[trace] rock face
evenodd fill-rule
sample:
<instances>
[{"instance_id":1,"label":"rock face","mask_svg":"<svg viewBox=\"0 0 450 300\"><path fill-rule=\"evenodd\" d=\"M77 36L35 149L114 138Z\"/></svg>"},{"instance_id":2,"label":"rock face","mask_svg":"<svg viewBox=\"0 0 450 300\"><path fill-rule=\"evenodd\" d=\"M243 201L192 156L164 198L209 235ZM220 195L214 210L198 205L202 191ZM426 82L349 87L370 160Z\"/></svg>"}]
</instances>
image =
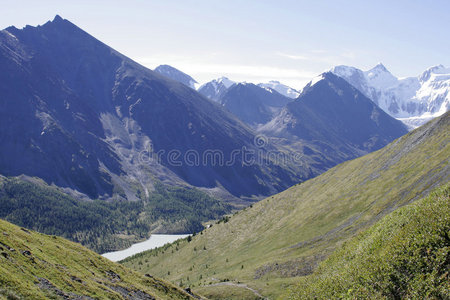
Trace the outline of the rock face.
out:
<instances>
[{"instance_id":1,"label":"rock face","mask_svg":"<svg viewBox=\"0 0 450 300\"><path fill-rule=\"evenodd\" d=\"M367 71L362 71L354 67L342 66L335 67L330 71L343 78L376 103L379 107L392 116L401 120L411 128L414 128L423 124L433 118L441 115L450 109L450 69L440 65L429 68L420 75L416 77L411 77L400 79L392 75L381 63Z\"/></svg>"},{"instance_id":2,"label":"rock face","mask_svg":"<svg viewBox=\"0 0 450 300\"><path fill-rule=\"evenodd\" d=\"M316 145L320 152L332 157L334 161L350 159L378 149L407 132L406 126L386 113L360 92L346 81L332 73L328 72L323 74L316 78L305 87L302 93L295 101L288 103L274 119L261 128L262 132L292 139L298 139L304 143Z\"/></svg>"},{"instance_id":3,"label":"rock face","mask_svg":"<svg viewBox=\"0 0 450 300\"><path fill-rule=\"evenodd\" d=\"M156 68L155 69L154 71L159 73L166 77L179 82L193 89L197 88L196 87L197 81L190 76L179 70L171 66L167 65L161 65Z\"/></svg>"},{"instance_id":4,"label":"rock face","mask_svg":"<svg viewBox=\"0 0 450 300\"><path fill-rule=\"evenodd\" d=\"M78 191L92 198L110 198L114 195L132 200L138 199L133 186L140 185L147 193L152 190L155 181L171 184L188 185L220 190L237 197L249 197L257 195L267 195L286 188L300 179L293 171L279 165L245 164L241 156L231 155L238 148L256 149L254 132L221 107L188 87L143 67L97 40L70 22L58 16L53 20L41 26L20 28L10 27L0 32L0 142L0 174L15 176L22 174L41 177L47 182ZM206 151L219 150L225 161L233 159L229 166L211 159L185 162L191 152L203 158Z\"/></svg>"}]
</instances>

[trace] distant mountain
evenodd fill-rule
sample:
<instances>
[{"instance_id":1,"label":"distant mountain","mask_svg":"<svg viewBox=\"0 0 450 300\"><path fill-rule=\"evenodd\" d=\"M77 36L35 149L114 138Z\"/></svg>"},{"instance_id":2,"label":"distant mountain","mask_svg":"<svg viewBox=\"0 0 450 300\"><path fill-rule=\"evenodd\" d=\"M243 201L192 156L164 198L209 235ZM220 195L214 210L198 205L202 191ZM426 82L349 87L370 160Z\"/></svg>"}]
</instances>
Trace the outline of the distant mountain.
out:
<instances>
[{"instance_id":1,"label":"distant mountain","mask_svg":"<svg viewBox=\"0 0 450 300\"><path fill-rule=\"evenodd\" d=\"M222 78L215 79L209 82L202 85L198 88L198 92L212 100L217 101L218 101L223 93L235 83L236 82L232 81L225 77L220 77Z\"/></svg>"},{"instance_id":2,"label":"distant mountain","mask_svg":"<svg viewBox=\"0 0 450 300\"><path fill-rule=\"evenodd\" d=\"M239 83L233 85L223 92L218 100L219 103L245 123L253 127L269 122L291 99L280 94L274 90L260 87L250 83Z\"/></svg>"},{"instance_id":3,"label":"distant mountain","mask_svg":"<svg viewBox=\"0 0 450 300\"><path fill-rule=\"evenodd\" d=\"M150 270L159 276L175 282L183 281L207 297L214 294L217 287L210 283L241 282L241 288L230 286L228 291L242 292L245 286L251 287L267 298L276 299L298 282L305 282L303 277L313 273L319 263L337 249L341 255L346 255L350 260L327 273L343 293L338 295L310 294L300 298L328 299L353 297L351 286L347 287L349 277L340 277L335 274L354 275L355 282L373 281L371 288L379 288L377 268L380 261L369 259L376 256L391 260L396 257L377 251L375 256L367 256L373 241L377 242L374 246L384 247L389 242L384 239L367 239L356 247L349 247L348 241L363 230L369 228L383 217L400 207L425 197L436 188L450 181L449 155L450 151L450 113L446 113L373 153L341 164L317 177L295 186L279 194L269 197L230 217L224 218L188 241L149 251L136 257L127 259L124 265L145 272ZM438 210L440 206L436 205L423 217L427 218L426 229L406 246L413 247L426 245L426 241L433 239L441 242L427 245L443 246L440 251L430 253L448 253L448 240L444 233L448 228L448 215L441 212L434 214L432 210ZM432 264L439 261L443 267L431 277L423 276L423 264L412 264L403 256L398 256L397 265L415 269L422 281L436 278L436 284L445 284L448 262L447 255L428 255L425 251L410 252L400 247L405 255L415 255ZM350 88L339 87L332 78L316 84L326 85L340 93L346 94ZM333 291L333 287L321 278L314 277L308 283L320 288ZM403 278L415 273L403 272L404 268L392 269L390 279ZM415 285L418 281L397 280L396 284L422 289L423 285ZM441 231L428 231L430 217ZM369 99L358 97L347 100L352 104L357 100L365 103ZM389 231L371 231L384 236L390 236ZM360 253L369 260L359 264ZM342 252L343 244L345 249L358 250L354 253ZM397 227L388 226L381 229L390 230ZM448 203L448 195L440 203ZM362 298L373 297L370 293ZM393 241L403 242L401 238ZM321 270L328 270L324 265ZM331 262L339 263L340 259Z\"/></svg>"},{"instance_id":4,"label":"distant mountain","mask_svg":"<svg viewBox=\"0 0 450 300\"><path fill-rule=\"evenodd\" d=\"M212 100L217 101L221 98L222 94L233 85L238 83L228 79L227 77L220 77L222 78L215 79L200 86L198 89L199 92ZM260 83L256 85L265 89L270 92L275 91L280 94L286 97L294 99L298 97L300 93L294 89L282 84L278 81L270 81L267 83Z\"/></svg>"},{"instance_id":5,"label":"distant mountain","mask_svg":"<svg viewBox=\"0 0 450 300\"><path fill-rule=\"evenodd\" d=\"M264 132L281 137L296 138L309 143L321 144L323 153L327 153L326 147L336 155L342 153L343 157L353 158L381 148L396 138L400 137L407 132L406 126L383 111L368 98L342 78L328 72L317 77L304 88L301 95L294 101L288 103L274 119L260 129Z\"/></svg>"},{"instance_id":6,"label":"distant mountain","mask_svg":"<svg viewBox=\"0 0 450 300\"><path fill-rule=\"evenodd\" d=\"M195 80L190 76L175 68L171 66L167 65L161 65L157 67L154 71L159 73L171 79L179 82L193 89L196 89L196 84L198 84L196 80Z\"/></svg>"},{"instance_id":7,"label":"distant mountain","mask_svg":"<svg viewBox=\"0 0 450 300\"><path fill-rule=\"evenodd\" d=\"M197 186L222 198L232 199L268 195L284 189L301 179L298 172L284 166L262 163L246 164L242 155L235 156L237 149L255 150L255 160L261 156L262 151L278 151L274 144L262 149L255 145L255 133L227 111L190 88L139 65L91 36L70 22L58 16L52 21L37 27L27 26L22 29L10 27L0 32L0 139L0 174L8 176L26 175L40 177L48 183L70 189L77 198L81 192L91 198L136 200L145 198L154 190L157 183L181 186ZM213 156L215 150L221 157Z\"/></svg>"},{"instance_id":8,"label":"distant mountain","mask_svg":"<svg viewBox=\"0 0 450 300\"><path fill-rule=\"evenodd\" d=\"M411 77L399 79L390 73L381 63L367 71L362 71L354 67L342 66L335 67L330 71L345 79L373 101L381 108L392 116L401 120L412 128L419 126L424 123L433 118L441 115L450 109L450 69L441 65L429 68L420 75L416 77Z\"/></svg>"},{"instance_id":9,"label":"distant mountain","mask_svg":"<svg viewBox=\"0 0 450 300\"><path fill-rule=\"evenodd\" d=\"M257 85L264 88L266 88L271 89L276 91L284 96L294 99L296 98L301 94L298 91L283 84L278 81L270 81L267 83L261 83Z\"/></svg>"},{"instance_id":10,"label":"distant mountain","mask_svg":"<svg viewBox=\"0 0 450 300\"><path fill-rule=\"evenodd\" d=\"M43 235L11 224L0 219L0 242L1 258L0 277L1 281L0 298L5 299L143 299L198 299L193 295L188 293L181 288L147 274L140 274L108 260L76 243L70 242L60 237Z\"/></svg>"}]
</instances>

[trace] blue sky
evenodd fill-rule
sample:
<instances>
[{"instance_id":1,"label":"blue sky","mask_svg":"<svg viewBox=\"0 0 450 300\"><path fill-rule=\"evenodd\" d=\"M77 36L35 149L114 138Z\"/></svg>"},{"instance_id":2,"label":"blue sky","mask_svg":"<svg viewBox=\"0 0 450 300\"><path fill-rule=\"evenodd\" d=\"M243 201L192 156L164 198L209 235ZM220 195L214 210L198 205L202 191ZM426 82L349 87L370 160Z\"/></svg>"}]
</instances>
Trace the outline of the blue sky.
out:
<instances>
[{"instance_id":1,"label":"blue sky","mask_svg":"<svg viewBox=\"0 0 450 300\"><path fill-rule=\"evenodd\" d=\"M223 75L238 81L261 82L271 80L278 80L299 89L313 77L335 65L344 64L353 66L366 70L381 62L396 76L404 77L417 75L430 66L440 64L450 67L450 0L399 0L381 1L322 0L298 1L282 0L272 1L200 0L154 1L150 0L106 1L58 1L54 0L26 1L15 0L2 2L0 16L0 27L34 25L42 24L59 14L117 50L152 69L161 64L170 64L191 75L201 83Z\"/></svg>"}]
</instances>

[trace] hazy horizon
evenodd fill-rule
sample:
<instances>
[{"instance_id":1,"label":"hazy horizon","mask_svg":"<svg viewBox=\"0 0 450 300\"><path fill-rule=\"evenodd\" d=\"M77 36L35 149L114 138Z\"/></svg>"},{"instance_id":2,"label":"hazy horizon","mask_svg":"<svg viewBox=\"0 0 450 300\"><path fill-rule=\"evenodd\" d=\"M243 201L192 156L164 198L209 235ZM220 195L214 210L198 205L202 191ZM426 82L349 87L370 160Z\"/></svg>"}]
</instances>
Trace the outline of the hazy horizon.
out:
<instances>
[{"instance_id":1,"label":"hazy horizon","mask_svg":"<svg viewBox=\"0 0 450 300\"><path fill-rule=\"evenodd\" d=\"M193 1L171 1L165 2L132 0L125 3L95 2L83 1L58 3L50 0L37 2L19 1L3 5L2 9L4 13L0 21L0 28L14 26L21 28L28 24L34 26L43 24L58 14L125 55L152 69L161 64L168 64L190 75L201 84L224 75L234 81L261 82L276 80L300 90L309 80L336 65L349 65L365 70L370 69L380 62L397 77L417 76L429 67L440 64L448 67L450 63L448 52L450 45L449 33L445 29L450 28L450 22L445 13L450 10L450 4L445 1L379 1L375 3L356 1L268 1Z\"/></svg>"}]
</instances>

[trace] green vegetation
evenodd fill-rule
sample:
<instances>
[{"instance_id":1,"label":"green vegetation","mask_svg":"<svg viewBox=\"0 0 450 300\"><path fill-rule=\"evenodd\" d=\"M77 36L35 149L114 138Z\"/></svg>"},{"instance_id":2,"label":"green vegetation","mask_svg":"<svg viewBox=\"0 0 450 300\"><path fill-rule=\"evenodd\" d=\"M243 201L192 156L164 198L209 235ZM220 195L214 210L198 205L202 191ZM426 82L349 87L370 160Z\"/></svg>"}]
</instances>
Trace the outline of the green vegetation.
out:
<instances>
[{"instance_id":1,"label":"green vegetation","mask_svg":"<svg viewBox=\"0 0 450 300\"><path fill-rule=\"evenodd\" d=\"M30 231L0 220L0 299L44 299L48 298L57 299L80 299L84 296L99 299L154 299L191 299L192 297L182 290L168 283L148 275L142 275L110 261L76 243L71 242L59 237L46 235Z\"/></svg>"},{"instance_id":2,"label":"green vegetation","mask_svg":"<svg viewBox=\"0 0 450 300\"><path fill-rule=\"evenodd\" d=\"M285 290L295 285L301 276L312 274L319 264L343 243L374 224L384 216L404 205L424 197L437 187L450 181L448 162L450 150L450 112L396 140L381 150L357 159L343 163L321 175L260 202L207 229L193 237L191 241L184 240L175 245L167 246L168 251L153 250L125 261L124 265L145 273L150 271L159 276L204 292L215 287L208 287L211 283L224 282L243 283L267 297L276 298Z\"/></svg>"},{"instance_id":3,"label":"green vegetation","mask_svg":"<svg viewBox=\"0 0 450 300\"><path fill-rule=\"evenodd\" d=\"M247 289L243 287L228 285L222 286L213 286L205 288L199 287L197 290L198 293L211 300L218 299L255 299L253 300L264 299L256 295L252 291Z\"/></svg>"},{"instance_id":4,"label":"green vegetation","mask_svg":"<svg viewBox=\"0 0 450 300\"><path fill-rule=\"evenodd\" d=\"M128 247L133 243L147 238L152 231L162 231L166 233L189 233L203 230L202 222L212 219L216 219L230 211L228 207L217 200L196 189L157 186L157 190L144 200L135 202L119 201L108 202L99 200L89 201L83 201L77 200L52 187L43 184L24 181L17 178L0 178L0 217L17 225L48 234L58 235L80 243L99 253Z\"/></svg>"},{"instance_id":5,"label":"green vegetation","mask_svg":"<svg viewBox=\"0 0 450 300\"><path fill-rule=\"evenodd\" d=\"M301 279L300 283L289 295L289 299L356 299L381 298L396 299L450 299L450 184L426 198L399 209L384 218L365 232L352 239L323 262L314 274Z\"/></svg>"}]
</instances>

